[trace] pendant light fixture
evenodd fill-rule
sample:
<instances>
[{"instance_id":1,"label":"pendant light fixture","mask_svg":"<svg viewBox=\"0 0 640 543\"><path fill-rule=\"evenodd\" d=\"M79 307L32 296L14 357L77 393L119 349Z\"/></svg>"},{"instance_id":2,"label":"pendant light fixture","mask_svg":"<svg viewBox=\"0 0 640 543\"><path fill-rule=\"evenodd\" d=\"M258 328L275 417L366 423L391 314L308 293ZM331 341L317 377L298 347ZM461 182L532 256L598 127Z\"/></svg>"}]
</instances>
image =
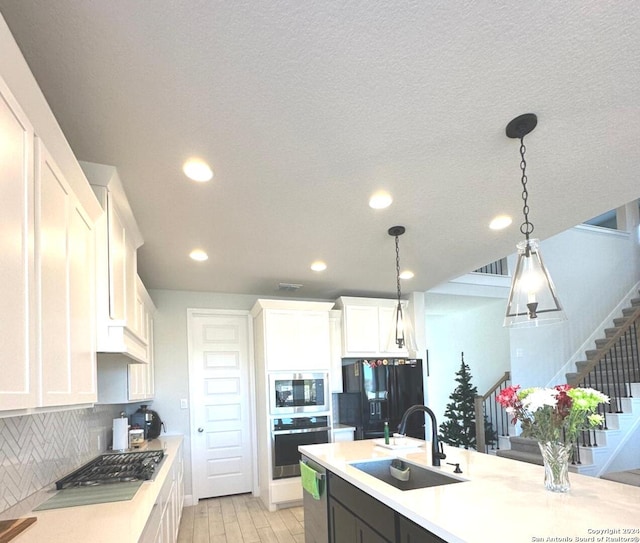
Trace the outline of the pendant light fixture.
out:
<instances>
[{"instance_id":1,"label":"pendant light fixture","mask_svg":"<svg viewBox=\"0 0 640 543\"><path fill-rule=\"evenodd\" d=\"M387 350L391 352L396 349L403 350L407 350L411 353L415 353L417 349L413 335L413 330L407 315L402 306L401 299L400 272L399 247L399 236L403 235L406 230L404 226L395 226L388 229L388 234L395 238L396 268L397 303L393 313L392 327L387 347Z\"/></svg>"},{"instance_id":2,"label":"pendant light fixture","mask_svg":"<svg viewBox=\"0 0 640 543\"><path fill-rule=\"evenodd\" d=\"M559 322L567 319L556 293L554 285L541 257L539 246L539 240L530 238L535 226L529 220L529 212L525 153L524 136L530 133L537 126L537 116L529 112L514 119L506 126L506 135L511 138L520 140L520 163L524 220L519 229L525 236L525 240L517 244L518 254L516 266L509 295L504 326L515 327L530 327Z\"/></svg>"}]
</instances>

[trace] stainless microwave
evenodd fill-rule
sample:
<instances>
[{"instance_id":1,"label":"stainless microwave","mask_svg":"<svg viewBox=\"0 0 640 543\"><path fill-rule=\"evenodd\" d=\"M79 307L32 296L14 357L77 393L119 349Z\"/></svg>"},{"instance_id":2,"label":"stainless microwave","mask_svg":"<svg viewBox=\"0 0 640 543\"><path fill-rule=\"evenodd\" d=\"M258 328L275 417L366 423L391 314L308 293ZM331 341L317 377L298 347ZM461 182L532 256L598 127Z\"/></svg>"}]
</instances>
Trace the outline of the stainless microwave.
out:
<instances>
[{"instance_id":1,"label":"stainless microwave","mask_svg":"<svg viewBox=\"0 0 640 543\"><path fill-rule=\"evenodd\" d=\"M329 412L329 386L327 373L272 373L269 377L270 411L272 415L300 413Z\"/></svg>"}]
</instances>

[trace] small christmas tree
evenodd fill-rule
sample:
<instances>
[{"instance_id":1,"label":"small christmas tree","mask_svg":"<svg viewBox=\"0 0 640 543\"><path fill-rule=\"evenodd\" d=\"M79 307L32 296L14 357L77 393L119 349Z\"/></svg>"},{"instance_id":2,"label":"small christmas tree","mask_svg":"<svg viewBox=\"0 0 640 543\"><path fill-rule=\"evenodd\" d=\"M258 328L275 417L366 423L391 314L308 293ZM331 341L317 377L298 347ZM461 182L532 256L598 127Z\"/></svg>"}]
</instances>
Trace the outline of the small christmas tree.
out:
<instances>
[{"instance_id":1,"label":"small christmas tree","mask_svg":"<svg viewBox=\"0 0 640 543\"><path fill-rule=\"evenodd\" d=\"M477 388L470 383L472 379L469 366L464 361L464 353L461 353L461 368L456 374L456 380L459 384L450 396L451 403L447 404L445 412L446 421L439 426L440 434L439 438L445 443L467 449L476 447L476 428L474 399L477 394ZM485 433L488 443L494 440L492 427L485 416Z\"/></svg>"}]
</instances>

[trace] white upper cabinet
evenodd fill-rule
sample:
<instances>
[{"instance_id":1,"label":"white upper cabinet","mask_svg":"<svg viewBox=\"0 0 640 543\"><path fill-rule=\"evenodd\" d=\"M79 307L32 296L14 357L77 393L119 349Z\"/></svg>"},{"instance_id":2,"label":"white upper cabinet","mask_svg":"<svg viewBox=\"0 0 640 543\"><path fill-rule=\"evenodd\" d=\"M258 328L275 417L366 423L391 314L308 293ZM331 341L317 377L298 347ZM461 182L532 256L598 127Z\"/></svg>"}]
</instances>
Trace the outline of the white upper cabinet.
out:
<instances>
[{"instance_id":1,"label":"white upper cabinet","mask_svg":"<svg viewBox=\"0 0 640 543\"><path fill-rule=\"evenodd\" d=\"M95 238L93 224L80 205L45 146L38 139L36 147L38 157L36 173L36 241L35 245L36 267L36 280L39 296L39 343L38 354L40 358L42 381L42 405L47 406L91 403L96 400L95 301Z\"/></svg>"},{"instance_id":2,"label":"white upper cabinet","mask_svg":"<svg viewBox=\"0 0 640 543\"><path fill-rule=\"evenodd\" d=\"M342 370L342 331L341 322L342 312L339 310L331 310L329 313L330 339L330 389L332 393L343 393Z\"/></svg>"},{"instance_id":3,"label":"white upper cabinet","mask_svg":"<svg viewBox=\"0 0 640 543\"><path fill-rule=\"evenodd\" d=\"M85 162L80 162L82 167L102 207L106 213L96 224L97 254L97 349L99 353L118 353L130 357L133 362L146 362L148 342L146 338L146 326L141 321L140 301L137 296L137 249L142 245L143 241L132 213L116 168L110 166Z\"/></svg>"},{"instance_id":4,"label":"white upper cabinet","mask_svg":"<svg viewBox=\"0 0 640 543\"><path fill-rule=\"evenodd\" d=\"M0 15L0 159L0 321L0 343L2 350L0 361L0 416L9 416L52 406L90 404L96 399L94 224L103 213L74 155L5 22Z\"/></svg>"},{"instance_id":5,"label":"white upper cabinet","mask_svg":"<svg viewBox=\"0 0 640 543\"><path fill-rule=\"evenodd\" d=\"M129 357L122 354L98 354L98 403L107 404L115 404L151 400L155 397L154 372L153 329L153 315L155 311L155 306L140 279L137 277L136 288L136 298L139 303L137 307L139 314L136 320L140 335L146 342L146 352L143 358L145 363L138 363Z\"/></svg>"},{"instance_id":6,"label":"white upper cabinet","mask_svg":"<svg viewBox=\"0 0 640 543\"><path fill-rule=\"evenodd\" d=\"M343 327L343 353L345 357L355 353L360 353L356 356L369 356L379 354L380 350L379 315L377 306L368 306L346 305L343 309L344 320Z\"/></svg>"},{"instance_id":7,"label":"white upper cabinet","mask_svg":"<svg viewBox=\"0 0 640 543\"><path fill-rule=\"evenodd\" d=\"M81 200L68 180L68 171L73 179L79 170L68 169L64 173L50 152L49 144L42 139L6 82L0 76L0 233L0 251L3 256L0 268L0 311L1 317L0 338L3 354L0 364L0 411L7 413L19 410L56 406L88 404L96 400L95 300L94 249L94 220L101 213L94 196ZM50 137L64 161L71 154L61 134L54 130ZM52 117L43 119L36 116L43 131L47 132ZM17 78L19 84L36 83ZM0 29L0 42L6 38ZM55 136L63 140L62 146Z\"/></svg>"},{"instance_id":8,"label":"white upper cabinet","mask_svg":"<svg viewBox=\"0 0 640 543\"><path fill-rule=\"evenodd\" d=\"M324 302L308 302L273 300L258 300L252 311L252 315L257 319L254 331L257 337L256 345L263 345L267 371L330 370L331 361L329 322L329 311L335 304Z\"/></svg>"},{"instance_id":9,"label":"white upper cabinet","mask_svg":"<svg viewBox=\"0 0 640 543\"><path fill-rule=\"evenodd\" d=\"M342 297L337 300L337 304L342 310L342 354L344 358L381 356L396 357L405 357L409 356L407 349L399 349L394 343L390 344L389 339L393 329L393 314L398 301L390 299L381 299ZM403 310L407 308L407 301L402 301Z\"/></svg>"},{"instance_id":10,"label":"white upper cabinet","mask_svg":"<svg viewBox=\"0 0 640 543\"><path fill-rule=\"evenodd\" d=\"M146 364L128 364L128 401L140 401L153 399L155 394L154 377L153 327L153 314L155 311L155 307L144 286L138 277L136 292L136 298L138 303L137 308L138 313L136 319L138 331L140 336L147 343Z\"/></svg>"},{"instance_id":11,"label":"white upper cabinet","mask_svg":"<svg viewBox=\"0 0 640 543\"><path fill-rule=\"evenodd\" d=\"M37 380L38 371L34 354L34 336L33 259L33 250L34 136L33 129L28 120L2 79L0 79L0 253L3 259L0 268L0 343L2 347L2 355L0 359L0 410L18 409L36 406L38 397Z\"/></svg>"}]
</instances>

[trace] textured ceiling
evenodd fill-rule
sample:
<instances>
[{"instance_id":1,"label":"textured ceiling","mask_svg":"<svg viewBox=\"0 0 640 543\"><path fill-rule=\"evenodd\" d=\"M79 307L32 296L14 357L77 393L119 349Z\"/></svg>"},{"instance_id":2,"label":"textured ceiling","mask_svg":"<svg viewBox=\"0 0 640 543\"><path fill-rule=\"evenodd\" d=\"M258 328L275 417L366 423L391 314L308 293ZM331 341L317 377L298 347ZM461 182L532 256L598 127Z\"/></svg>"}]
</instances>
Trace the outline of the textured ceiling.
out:
<instances>
[{"instance_id":1,"label":"textured ceiling","mask_svg":"<svg viewBox=\"0 0 640 543\"><path fill-rule=\"evenodd\" d=\"M504 136L506 122L523 112L535 112L539 118L538 128L526 138L531 212L536 237L545 238L640 196L638 180L640 129L640 3L585 0L510 2L232 1L0 0L0 8L79 160L117 166L145 242L139 253L140 273L147 287L273 295L279 281L304 284L294 296L331 299L342 294L393 295L395 288L394 245L386 230L397 223L408 228L400 243L402 268L411 268L417 276L402 289L421 291L513 252L521 219L518 143ZM193 154L207 159L216 173L209 184L189 183L180 171L183 161ZM375 212L366 205L370 194L381 187L394 194L391 208ZM499 212L514 215L514 224L502 233L488 230L488 221ZM211 255L205 264L192 263L186 256L197 245ZM315 259L325 260L329 267L322 275L308 270Z\"/></svg>"}]
</instances>

